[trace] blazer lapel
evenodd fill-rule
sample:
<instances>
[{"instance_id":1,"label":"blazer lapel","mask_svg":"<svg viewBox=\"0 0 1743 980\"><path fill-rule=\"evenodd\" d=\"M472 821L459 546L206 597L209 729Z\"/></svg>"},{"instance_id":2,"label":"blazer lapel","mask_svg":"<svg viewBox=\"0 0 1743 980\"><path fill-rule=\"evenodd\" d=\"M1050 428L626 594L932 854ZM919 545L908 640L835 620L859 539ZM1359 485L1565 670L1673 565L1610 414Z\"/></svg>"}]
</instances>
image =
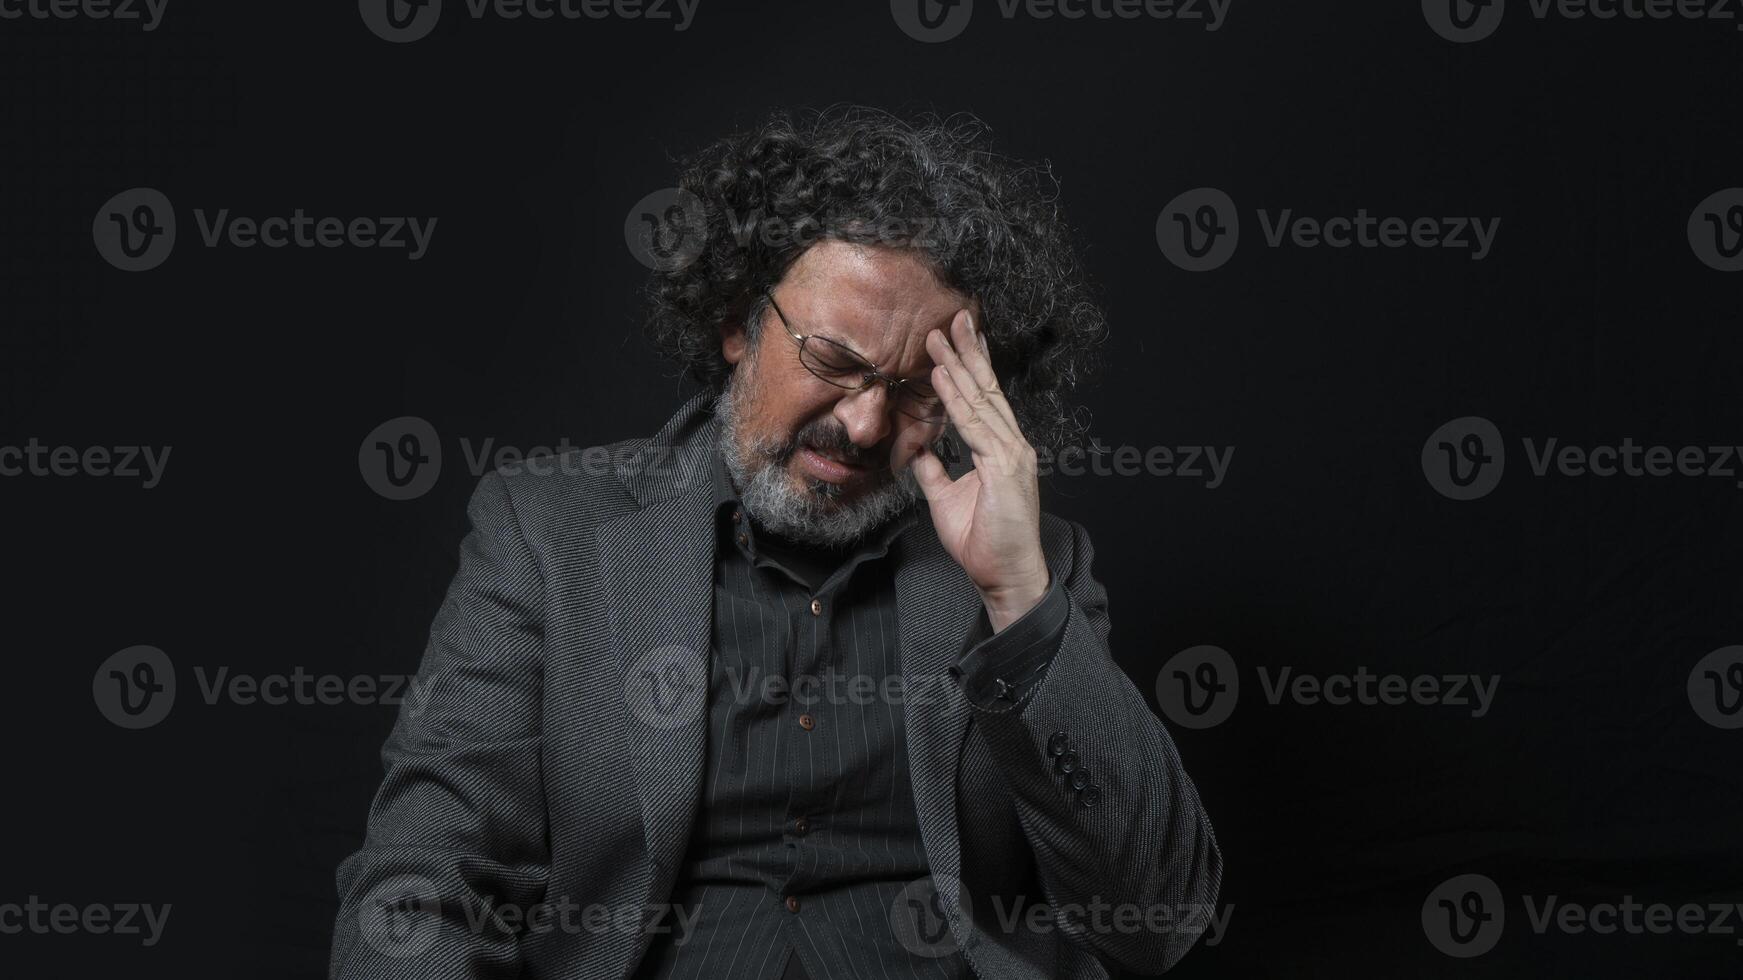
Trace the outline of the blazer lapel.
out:
<instances>
[{"instance_id":1,"label":"blazer lapel","mask_svg":"<svg viewBox=\"0 0 1743 980\"><path fill-rule=\"evenodd\" d=\"M962 653L962 642L974 625L981 602L970 580L944 550L928 518L924 517L899 538L900 551L895 580L900 622L901 665L906 692L925 693L905 708L905 721L918 820L935 888L943 899L959 949L972 946L967 927L960 914L960 841L957 823L957 770L965 744L971 710L950 670Z\"/></svg>"},{"instance_id":2,"label":"blazer lapel","mask_svg":"<svg viewBox=\"0 0 1743 980\"><path fill-rule=\"evenodd\" d=\"M704 760L712 636L714 539L708 477L719 423L710 410L711 395L705 392L691 399L656 435L616 463L621 481L641 507L597 527L596 538L613 655L621 684L633 774L642 811L645 846L657 869L650 886L651 900L662 901L681 862L700 797Z\"/></svg>"},{"instance_id":3,"label":"blazer lapel","mask_svg":"<svg viewBox=\"0 0 1743 980\"><path fill-rule=\"evenodd\" d=\"M707 493L699 492L674 497L602 526L597 533L614 657L620 674L636 783L642 806L644 835L649 855L665 873L680 863L700 794L704 757L711 646L713 544Z\"/></svg>"}]
</instances>

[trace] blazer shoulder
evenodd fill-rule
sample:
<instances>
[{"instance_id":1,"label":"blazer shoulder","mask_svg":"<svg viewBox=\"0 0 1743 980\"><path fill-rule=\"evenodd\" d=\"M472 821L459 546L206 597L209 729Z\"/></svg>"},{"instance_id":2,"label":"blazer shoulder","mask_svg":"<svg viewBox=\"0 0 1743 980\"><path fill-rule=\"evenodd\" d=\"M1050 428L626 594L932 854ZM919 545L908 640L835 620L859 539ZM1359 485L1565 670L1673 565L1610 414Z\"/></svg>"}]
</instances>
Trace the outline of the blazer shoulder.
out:
<instances>
[{"instance_id":1,"label":"blazer shoulder","mask_svg":"<svg viewBox=\"0 0 1743 980\"><path fill-rule=\"evenodd\" d=\"M620 514L637 509L638 504L620 476L621 466L648 443L646 436L505 463L483 478L480 484L498 480L523 533L536 550L556 538L587 530Z\"/></svg>"}]
</instances>

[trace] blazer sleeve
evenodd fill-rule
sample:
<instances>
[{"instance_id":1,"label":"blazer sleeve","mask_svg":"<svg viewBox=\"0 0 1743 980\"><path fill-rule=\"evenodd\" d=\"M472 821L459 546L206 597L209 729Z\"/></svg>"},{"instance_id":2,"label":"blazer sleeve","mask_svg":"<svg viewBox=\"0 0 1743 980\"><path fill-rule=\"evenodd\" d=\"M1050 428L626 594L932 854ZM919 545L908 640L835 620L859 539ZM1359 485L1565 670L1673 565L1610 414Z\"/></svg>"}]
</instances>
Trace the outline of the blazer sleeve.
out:
<instances>
[{"instance_id":1,"label":"blazer sleeve","mask_svg":"<svg viewBox=\"0 0 1743 980\"><path fill-rule=\"evenodd\" d=\"M1004 632L1014 631L1033 615L1036 625L1007 644L998 644L1004 633L984 639L985 626L970 635L962 675L978 731L1012 793L1021 826L1034 854L1041 884L1055 910L1084 910L1086 917L1060 916L1058 929L1108 963L1141 974L1158 974L1176 964L1209 921L1221 886L1222 862L1212 827L1163 723L1110 654L1107 591L1092 575L1093 548L1086 532L1076 522L1062 522L1070 529L1068 557L1053 566L1048 599ZM1120 928L1121 908L1141 910L1144 926ZM1011 677L994 692L983 679L994 674ZM1062 604L1063 629L1051 628ZM972 662L979 655L989 655L986 665ZM1062 579L1064 602L1055 599Z\"/></svg>"},{"instance_id":2,"label":"blazer sleeve","mask_svg":"<svg viewBox=\"0 0 1743 980\"><path fill-rule=\"evenodd\" d=\"M510 904L526 909L544 897L549 861L541 771L541 696L543 653L543 583L538 564L521 531L502 476L490 473L477 487L468 509L471 528L461 545L459 568L435 619L416 679L381 754L387 772L370 808L365 843L338 866L340 904L328 972L333 979L366 980L517 976L521 966L515 932L496 928L487 920L488 910Z\"/></svg>"}]
</instances>

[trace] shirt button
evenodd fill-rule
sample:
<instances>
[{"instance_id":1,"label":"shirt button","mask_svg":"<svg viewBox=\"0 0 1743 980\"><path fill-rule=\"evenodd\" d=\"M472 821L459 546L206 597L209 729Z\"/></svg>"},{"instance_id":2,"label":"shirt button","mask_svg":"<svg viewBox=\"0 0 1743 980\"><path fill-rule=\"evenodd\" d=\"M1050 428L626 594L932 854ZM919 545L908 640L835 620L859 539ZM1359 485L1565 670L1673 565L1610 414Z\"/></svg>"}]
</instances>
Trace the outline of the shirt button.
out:
<instances>
[{"instance_id":1,"label":"shirt button","mask_svg":"<svg viewBox=\"0 0 1743 980\"><path fill-rule=\"evenodd\" d=\"M822 602L818 599L813 599L810 605L810 610L814 616L820 616L822 611Z\"/></svg>"},{"instance_id":2,"label":"shirt button","mask_svg":"<svg viewBox=\"0 0 1743 980\"><path fill-rule=\"evenodd\" d=\"M748 543L748 533L740 532L737 536L737 541L740 546L746 546Z\"/></svg>"},{"instance_id":3,"label":"shirt button","mask_svg":"<svg viewBox=\"0 0 1743 980\"><path fill-rule=\"evenodd\" d=\"M794 832L798 835L804 836L808 831L808 820L804 817L799 817L794 822Z\"/></svg>"},{"instance_id":4,"label":"shirt button","mask_svg":"<svg viewBox=\"0 0 1743 980\"><path fill-rule=\"evenodd\" d=\"M800 714L798 721L801 728L807 731L814 730L816 723L815 719L810 713Z\"/></svg>"},{"instance_id":5,"label":"shirt button","mask_svg":"<svg viewBox=\"0 0 1743 980\"><path fill-rule=\"evenodd\" d=\"M796 913L799 911L800 903L797 897L789 895L785 899L784 903L787 910L792 913Z\"/></svg>"},{"instance_id":6,"label":"shirt button","mask_svg":"<svg viewBox=\"0 0 1743 980\"><path fill-rule=\"evenodd\" d=\"M742 521L742 511L735 509L732 513L731 518L734 523L738 523Z\"/></svg>"}]
</instances>

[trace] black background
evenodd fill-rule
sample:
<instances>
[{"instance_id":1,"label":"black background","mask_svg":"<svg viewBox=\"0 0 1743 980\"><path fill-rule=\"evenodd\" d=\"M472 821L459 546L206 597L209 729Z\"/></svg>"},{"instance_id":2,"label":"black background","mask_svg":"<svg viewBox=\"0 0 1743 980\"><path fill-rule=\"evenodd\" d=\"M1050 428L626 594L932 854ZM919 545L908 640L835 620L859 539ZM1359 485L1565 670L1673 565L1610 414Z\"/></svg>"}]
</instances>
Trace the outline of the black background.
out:
<instances>
[{"instance_id":1,"label":"black background","mask_svg":"<svg viewBox=\"0 0 1743 980\"><path fill-rule=\"evenodd\" d=\"M1046 507L1088 526L1111 599L1114 653L1147 695L1169 655L1199 643L1226 648L1243 670L1240 708L1217 728L1173 731L1227 855L1228 935L1189 954L1178 976L1739 976L1739 936L1533 934L1519 895L1587 903L1743 901L1743 732L1704 724L1684 692L1694 661L1743 637L1743 493L1730 478L1533 477L1517 440L1694 445L1743 443L1737 386L1741 276L1709 270L1691 251L1684 226L1698 201L1743 181L1738 22L1537 19L1517 0L1489 39L1456 45L1431 32L1416 3L1234 3L1220 31L1181 21L1004 18L985 0L960 38L924 45L899 30L886 3L702 3L688 32L645 21L474 20L453 0L431 37L395 46L366 30L353 3L171 3L160 29L80 21L1 20L5 309L0 445L172 445L164 480L4 477L8 678L0 692L8 775L0 901L173 903L159 946L119 936L0 935L0 972L15 976L313 976L325 974L337 862L359 844L392 707L204 704L193 672L409 674L454 566L473 474L460 445L595 444L652 432L687 392L637 334L641 267L623 241L630 206L674 181L673 159L776 108L851 103L978 113L1011 155L1051 161L1112 326L1103 375L1084 395L1104 444L1236 446L1224 486L1183 477L1049 477ZM265 217L301 208L315 216L438 216L429 255L413 263L402 250L202 247L192 209ZM1494 251L1266 248L1254 211L1502 218ZM1252 671L1355 672L1501 675L1495 707L1268 705ZM176 205L181 238L167 263L147 273L118 272L92 248L91 217L119 190L157 187ZM1508 897L1506 934L1487 956L1458 961L1429 945L1418 916L1430 889L1464 871L1490 875ZM1156 216L1177 192L1220 187L1241 207L1243 242L1226 267L1197 275L1174 268L1156 246ZM179 672L175 712L143 732L115 728L92 705L92 671L111 653L139 643L163 648ZM1433 490L1418 461L1430 432L1466 414L1490 418L1508 439L1508 474L1489 497L1460 503ZM383 500L361 478L357 448L375 425L402 414L424 417L440 432L445 468L433 491L412 501Z\"/></svg>"}]
</instances>

